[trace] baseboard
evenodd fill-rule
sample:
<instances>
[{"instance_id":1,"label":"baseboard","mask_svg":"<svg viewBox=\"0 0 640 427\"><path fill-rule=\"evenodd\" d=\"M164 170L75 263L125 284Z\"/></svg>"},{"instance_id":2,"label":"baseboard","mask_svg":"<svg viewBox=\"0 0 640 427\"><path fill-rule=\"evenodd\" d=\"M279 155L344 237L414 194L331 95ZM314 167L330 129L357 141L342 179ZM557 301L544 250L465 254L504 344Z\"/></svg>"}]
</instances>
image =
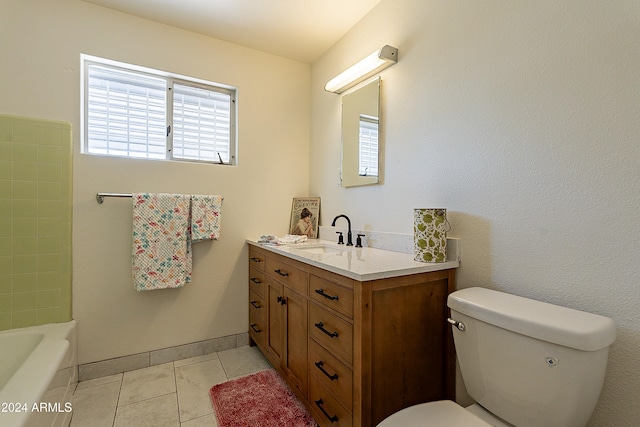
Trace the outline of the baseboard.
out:
<instances>
[{"instance_id":1,"label":"baseboard","mask_svg":"<svg viewBox=\"0 0 640 427\"><path fill-rule=\"evenodd\" d=\"M248 333L242 333L198 342L197 342L140 353L84 364L78 366L78 381L84 381L157 365L174 361L203 355L215 352L227 350L250 344L249 341Z\"/></svg>"}]
</instances>

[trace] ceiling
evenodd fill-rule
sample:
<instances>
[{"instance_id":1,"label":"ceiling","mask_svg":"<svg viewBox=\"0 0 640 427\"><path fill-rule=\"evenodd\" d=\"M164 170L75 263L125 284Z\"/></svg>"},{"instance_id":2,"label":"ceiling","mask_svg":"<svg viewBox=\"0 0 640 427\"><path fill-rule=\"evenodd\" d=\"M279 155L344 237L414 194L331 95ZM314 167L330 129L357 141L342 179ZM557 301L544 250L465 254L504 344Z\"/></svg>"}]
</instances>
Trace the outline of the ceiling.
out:
<instances>
[{"instance_id":1,"label":"ceiling","mask_svg":"<svg viewBox=\"0 0 640 427\"><path fill-rule=\"evenodd\" d=\"M83 0L91 3L227 41L247 47L310 64L315 61L377 4L381 0L180 0Z\"/></svg>"}]
</instances>

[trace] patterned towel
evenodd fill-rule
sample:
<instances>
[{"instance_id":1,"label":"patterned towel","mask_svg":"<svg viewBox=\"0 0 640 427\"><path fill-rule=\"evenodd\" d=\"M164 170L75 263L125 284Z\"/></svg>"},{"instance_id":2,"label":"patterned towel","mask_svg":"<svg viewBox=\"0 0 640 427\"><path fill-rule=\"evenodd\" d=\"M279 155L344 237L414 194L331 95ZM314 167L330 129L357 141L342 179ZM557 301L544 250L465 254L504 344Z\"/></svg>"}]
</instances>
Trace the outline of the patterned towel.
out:
<instances>
[{"instance_id":1,"label":"patterned towel","mask_svg":"<svg viewBox=\"0 0 640 427\"><path fill-rule=\"evenodd\" d=\"M192 242L197 242L203 240L217 240L220 234L221 218L221 213L223 197L217 195L213 196L209 195L191 195L191 236Z\"/></svg>"},{"instance_id":2,"label":"patterned towel","mask_svg":"<svg viewBox=\"0 0 640 427\"><path fill-rule=\"evenodd\" d=\"M135 289L139 291L147 290L182 287L190 281L192 268L189 237L190 196L177 194L133 193L133 242L132 269Z\"/></svg>"}]
</instances>

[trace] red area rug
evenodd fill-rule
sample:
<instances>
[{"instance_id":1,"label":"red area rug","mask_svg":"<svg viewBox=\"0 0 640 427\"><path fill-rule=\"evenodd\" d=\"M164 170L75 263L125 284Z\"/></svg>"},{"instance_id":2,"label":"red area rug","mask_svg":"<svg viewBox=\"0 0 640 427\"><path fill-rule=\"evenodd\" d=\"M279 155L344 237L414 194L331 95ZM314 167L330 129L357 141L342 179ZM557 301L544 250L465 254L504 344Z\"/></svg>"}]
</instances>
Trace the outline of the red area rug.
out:
<instances>
[{"instance_id":1,"label":"red area rug","mask_svg":"<svg viewBox=\"0 0 640 427\"><path fill-rule=\"evenodd\" d=\"M284 427L316 427L317 423L275 370L267 370L213 386L209 392L214 410L218 420L219 427Z\"/></svg>"}]
</instances>

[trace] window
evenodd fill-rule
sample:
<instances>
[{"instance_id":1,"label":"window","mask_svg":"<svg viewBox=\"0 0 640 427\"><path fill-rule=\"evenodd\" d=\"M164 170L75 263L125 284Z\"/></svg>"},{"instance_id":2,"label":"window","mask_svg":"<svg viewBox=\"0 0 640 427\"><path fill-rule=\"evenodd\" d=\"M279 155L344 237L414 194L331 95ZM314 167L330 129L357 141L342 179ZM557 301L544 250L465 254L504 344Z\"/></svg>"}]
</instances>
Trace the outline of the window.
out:
<instances>
[{"instance_id":1,"label":"window","mask_svg":"<svg viewBox=\"0 0 640 427\"><path fill-rule=\"evenodd\" d=\"M124 64L85 58L83 62L84 72L84 116L83 151L87 153L140 158L198 161L225 164L236 164L235 156L235 89L188 79Z\"/></svg>"},{"instance_id":2,"label":"window","mask_svg":"<svg viewBox=\"0 0 640 427\"><path fill-rule=\"evenodd\" d=\"M358 172L360 176L378 176L378 118L364 115L360 115L359 126L359 170Z\"/></svg>"}]
</instances>

